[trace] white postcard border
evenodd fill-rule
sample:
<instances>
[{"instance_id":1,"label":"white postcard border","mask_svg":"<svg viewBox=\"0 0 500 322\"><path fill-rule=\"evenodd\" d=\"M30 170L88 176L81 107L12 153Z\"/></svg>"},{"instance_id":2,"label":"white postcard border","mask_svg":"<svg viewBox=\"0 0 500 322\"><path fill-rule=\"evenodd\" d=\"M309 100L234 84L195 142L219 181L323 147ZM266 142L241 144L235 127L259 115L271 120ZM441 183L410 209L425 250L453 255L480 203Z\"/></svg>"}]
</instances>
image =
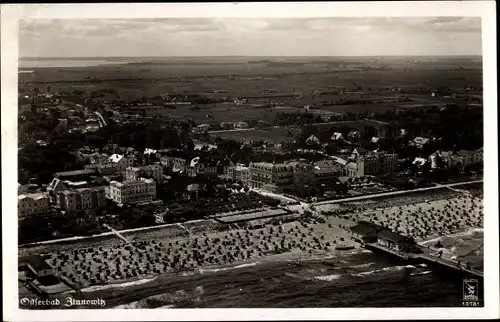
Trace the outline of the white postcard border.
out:
<instances>
[{"instance_id":1,"label":"white postcard border","mask_svg":"<svg viewBox=\"0 0 500 322\"><path fill-rule=\"evenodd\" d=\"M4 321L100 321L115 320L128 321L151 320L262 320L279 319L284 320L316 319L321 320L344 319L396 319L493 318L499 316L498 251L498 172L496 74L496 44L495 3L491 1L438 1L434 2L382 2L330 3L326 2L308 3L266 3L142 4L103 4L1 5L1 48L2 160L3 281ZM485 308L390 308L336 309L236 309L104 310L27 311L18 309L17 268L17 219L16 193L17 175L17 60L18 19L65 19L103 18L212 17L388 17L465 16L482 18L484 94L484 124L485 128L484 149L485 177L484 181L485 237L484 269L485 279Z\"/></svg>"}]
</instances>

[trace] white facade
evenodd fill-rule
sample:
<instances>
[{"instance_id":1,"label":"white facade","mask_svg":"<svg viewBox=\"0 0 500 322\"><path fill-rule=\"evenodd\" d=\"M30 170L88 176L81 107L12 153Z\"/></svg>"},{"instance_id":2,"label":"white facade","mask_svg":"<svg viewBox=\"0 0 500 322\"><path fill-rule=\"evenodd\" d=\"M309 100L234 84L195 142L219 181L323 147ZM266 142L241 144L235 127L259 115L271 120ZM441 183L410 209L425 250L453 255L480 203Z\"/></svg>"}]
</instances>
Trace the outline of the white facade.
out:
<instances>
[{"instance_id":1,"label":"white facade","mask_svg":"<svg viewBox=\"0 0 500 322\"><path fill-rule=\"evenodd\" d=\"M18 196L18 212L19 216L27 216L41 214L49 212L49 196L45 193L37 193L35 194L27 194Z\"/></svg>"},{"instance_id":2,"label":"white facade","mask_svg":"<svg viewBox=\"0 0 500 322\"><path fill-rule=\"evenodd\" d=\"M112 200L119 204L133 203L146 202L150 202L155 198L156 194L156 185L154 181L150 179L140 178L142 179L135 181L131 182L127 182L119 183L121 182L112 181L110 185L109 196Z\"/></svg>"},{"instance_id":3,"label":"white facade","mask_svg":"<svg viewBox=\"0 0 500 322\"><path fill-rule=\"evenodd\" d=\"M133 166L133 160L132 158L128 158L123 155L115 154L114 154L107 160L111 163L115 164L117 168L118 172L120 172L124 171L127 167L129 167Z\"/></svg>"}]
</instances>

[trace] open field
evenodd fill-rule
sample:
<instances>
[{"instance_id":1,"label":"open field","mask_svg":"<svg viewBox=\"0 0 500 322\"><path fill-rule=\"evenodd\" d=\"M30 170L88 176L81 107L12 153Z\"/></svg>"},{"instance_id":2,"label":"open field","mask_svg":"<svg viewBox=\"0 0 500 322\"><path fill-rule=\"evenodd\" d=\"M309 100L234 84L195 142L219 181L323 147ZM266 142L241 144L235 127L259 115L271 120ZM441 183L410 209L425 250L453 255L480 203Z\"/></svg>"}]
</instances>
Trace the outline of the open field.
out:
<instances>
[{"instance_id":1,"label":"open field","mask_svg":"<svg viewBox=\"0 0 500 322\"><path fill-rule=\"evenodd\" d=\"M259 119L272 122L277 112L297 110L305 105L328 104L313 112L319 114L374 111L381 111L392 109L394 105L411 108L411 104L433 104L449 102L445 97L430 97L430 90L445 85L458 93L466 93L466 87L470 85L476 88L482 87L481 61L476 57L443 58L427 59L416 57L358 57L354 58L310 57L260 59L240 57L220 58L177 58L165 59L139 58L128 64L122 64L123 59L99 66L77 67L32 68L33 73L19 75L21 87L28 90L38 87L51 86L53 91L65 90L70 93L78 89L88 92L105 89L113 89L117 94L107 94L103 98L109 100L176 93L197 94L215 98L228 97L249 97L248 106L238 106L234 104L213 104L202 106L200 111L191 111L188 106L148 111L148 115L156 115L183 118L189 117L200 123L208 119L223 121L250 119ZM258 108L250 104L273 103L283 103L288 108ZM400 96L411 98L410 102L397 102ZM349 100L362 101L354 104L341 104ZM346 88L346 94L338 95L339 88ZM394 91L392 87L398 87L402 91Z\"/></svg>"},{"instance_id":2,"label":"open field","mask_svg":"<svg viewBox=\"0 0 500 322\"><path fill-rule=\"evenodd\" d=\"M260 129L239 131L221 132L212 134L212 136L217 137L221 137L225 139L231 139L241 141L271 141L275 143L287 142L291 142L295 139L293 138L300 133L300 129L289 128L281 127L278 128L274 127L270 127L265 129Z\"/></svg>"}]
</instances>

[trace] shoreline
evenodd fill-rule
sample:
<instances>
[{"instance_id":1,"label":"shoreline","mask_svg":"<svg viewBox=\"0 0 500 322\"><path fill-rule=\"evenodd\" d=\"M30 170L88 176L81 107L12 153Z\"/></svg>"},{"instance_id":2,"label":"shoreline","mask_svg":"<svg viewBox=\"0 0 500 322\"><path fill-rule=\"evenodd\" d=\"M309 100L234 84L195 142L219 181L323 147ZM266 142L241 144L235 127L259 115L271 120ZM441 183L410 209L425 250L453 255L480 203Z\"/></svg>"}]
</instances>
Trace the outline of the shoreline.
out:
<instances>
[{"instance_id":1,"label":"shoreline","mask_svg":"<svg viewBox=\"0 0 500 322\"><path fill-rule=\"evenodd\" d=\"M134 279L125 281L118 284L114 283L95 287L91 290L82 290L86 296L98 296L110 291L121 289L125 292L134 293L144 291L150 288L160 287L163 283L179 277L201 276L207 274L218 274L227 271L242 269L255 266L270 264L278 265L281 263L292 262L299 265L303 262L310 263L319 262L323 262L334 259L341 259L347 257L365 253L376 254L358 245L354 250L325 252L313 254L302 254L299 252L291 252L269 255L257 260L247 260L229 264L206 266L192 270L183 270L175 272L170 272L147 278ZM153 292L148 291L146 296L139 299L132 296L130 301L121 300L106 309L121 308L149 297L163 294L165 290L159 289ZM472 228L453 233L449 235L444 235L438 238L454 238L469 234L472 232L482 230L482 228ZM353 267L359 267L368 266L372 263L355 264ZM411 275L429 274L429 270L422 273L414 273ZM373 273L370 271L367 273L358 273L358 275L367 275ZM176 306L172 303L172 307Z\"/></svg>"},{"instance_id":2,"label":"shoreline","mask_svg":"<svg viewBox=\"0 0 500 322\"><path fill-rule=\"evenodd\" d=\"M433 201L415 201L407 197L382 207L369 210L350 211L346 214L329 215L322 212L328 208L340 210L338 206L326 205L313 210L311 215L304 214L292 222L277 223L275 219L260 220L261 226L207 225L203 222L185 223L189 230L176 224L153 231L135 231L127 236L131 243L113 237L92 245L86 243L84 248L78 248L79 245L63 245L48 255L48 262L64 277L77 284L84 296L97 296L101 293L112 299L120 288L126 293L136 290L148 293L175 278L196 276L240 269L269 263L292 262L299 264L303 262L324 261L370 251L355 242L348 228L358 220L375 220L387 222L388 226L398 222L398 214L405 213L405 226L410 227L414 224L423 224L426 219L437 208L445 210L455 203L464 210L456 213L458 230L450 233L445 229L441 235L440 229L430 230L422 239L416 238L417 243L424 246L442 238L471 234L475 231L482 231L477 227L468 227L472 224L482 224L475 219L482 217L482 207L477 198L472 198L457 196ZM402 208L399 201L410 202ZM38 250L51 247L43 247L33 247ZM119 298L128 297L120 294Z\"/></svg>"}]
</instances>

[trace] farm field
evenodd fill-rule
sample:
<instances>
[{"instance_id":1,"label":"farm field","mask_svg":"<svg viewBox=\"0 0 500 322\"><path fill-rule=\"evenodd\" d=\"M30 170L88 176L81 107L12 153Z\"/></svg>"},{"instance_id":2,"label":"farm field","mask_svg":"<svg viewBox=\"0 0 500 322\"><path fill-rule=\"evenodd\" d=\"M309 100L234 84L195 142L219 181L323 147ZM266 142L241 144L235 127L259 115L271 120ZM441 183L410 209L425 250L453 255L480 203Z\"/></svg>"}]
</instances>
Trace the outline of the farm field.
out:
<instances>
[{"instance_id":1,"label":"farm field","mask_svg":"<svg viewBox=\"0 0 500 322\"><path fill-rule=\"evenodd\" d=\"M215 137L220 137L226 139L238 140L243 141L270 141L275 143L288 142L292 142L296 136L300 133L300 129L294 128L279 127L279 128L274 127L270 127L265 129L259 130L260 129L250 130L234 131L222 132L211 134Z\"/></svg>"},{"instance_id":2,"label":"farm field","mask_svg":"<svg viewBox=\"0 0 500 322\"><path fill-rule=\"evenodd\" d=\"M465 93L466 87L480 88L482 83L481 60L474 57L439 57L431 59L404 57L285 57L276 58L234 57L196 58L136 58L126 61L116 59L99 66L76 67L30 68L34 73L19 73L20 87L29 91L36 87L50 86L54 91L64 90L70 93L78 89L88 92L113 89L117 94L106 93L103 98L108 100L160 95L175 93L194 94L215 98L248 98L248 105L238 105L230 103L201 105L198 111L191 110L189 106L179 106L175 109L154 109L147 111L147 115L152 116L193 119L197 124L212 120L218 122L256 119L272 122L278 112L303 111L304 105L325 105L310 112L326 116L351 112L364 112L389 110L395 108L411 108L417 104L437 104L449 102L445 97L431 97L430 91L444 84L457 93ZM278 103L284 106L268 108L253 106L265 103ZM409 102L399 102L398 98L407 98ZM346 94L338 94L341 88L345 88ZM395 86L401 91L393 91Z\"/></svg>"}]
</instances>

